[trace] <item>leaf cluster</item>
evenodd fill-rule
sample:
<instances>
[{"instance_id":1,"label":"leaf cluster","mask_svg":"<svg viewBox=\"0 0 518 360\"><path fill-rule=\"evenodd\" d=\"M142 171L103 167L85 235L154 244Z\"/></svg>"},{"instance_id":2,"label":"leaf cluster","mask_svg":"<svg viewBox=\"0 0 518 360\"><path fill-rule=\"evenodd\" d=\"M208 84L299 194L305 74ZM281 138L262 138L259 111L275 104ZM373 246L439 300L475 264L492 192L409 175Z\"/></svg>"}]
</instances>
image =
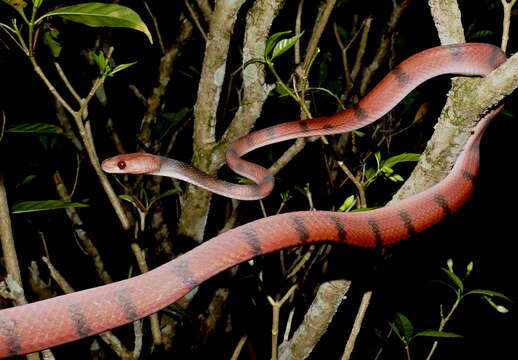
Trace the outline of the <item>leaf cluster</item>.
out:
<instances>
[{"instance_id":1,"label":"leaf cluster","mask_svg":"<svg viewBox=\"0 0 518 360\"><path fill-rule=\"evenodd\" d=\"M440 306L440 322L437 330L431 329L421 331L417 331L411 320L406 316L399 312L395 313L393 319L389 323L390 327L397 336L404 348L407 359L411 359L410 344L417 338L422 337L426 337L438 339L443 338L461 338L464 336L452 332L444 331L445 326L450 320L453 314L458 310L459 306L464 299L469 296L478 296L484 300L496 310L501 313L508 313L507 308L502 305L497 305L493 300L494 297L512 303L511 299L502 293L486 289L476 289L466 290L465 281L473 271L474 265L472 261L467 265L463 276L459 276L453 269L453 261L448 258L447 267L440 270L446 275L446 280L441 280L437 282L452 290L455 297L453 302L449 307L445 307L442 303ZM435 343L426 359L430 359L436 348Z\"/></svg>"}]
</instances>

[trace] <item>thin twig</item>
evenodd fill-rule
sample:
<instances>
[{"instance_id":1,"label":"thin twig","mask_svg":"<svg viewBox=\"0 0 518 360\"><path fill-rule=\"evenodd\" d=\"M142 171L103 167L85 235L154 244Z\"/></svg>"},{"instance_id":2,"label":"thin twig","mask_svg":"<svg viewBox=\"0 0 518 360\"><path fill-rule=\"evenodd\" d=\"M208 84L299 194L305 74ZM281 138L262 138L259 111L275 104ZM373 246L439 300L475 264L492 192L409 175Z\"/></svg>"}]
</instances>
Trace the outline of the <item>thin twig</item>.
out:
<instances>
[{"instance_id":1,"label":"thin twig","mask_svg":"<svg viewBox=\"0 0 518 360\"><path fill-rule=\"evenodd\" d=\"M4 111L2 111L2 119L0 129L0 141L1 141L5 132L5 129L7 125L7 120L6 115Z\"/></svg>"},{"instance_id":2,"label":"thin twig","mask_svg":"<svg viewBox=\"0 0 518 360\"><path fill-rule=\"evenodd\" d=\"M366 52L367 46L367 42L372 21L373 17L369 17L363 21L360 29L362 29L361 34L360 40L356 54L355 63L353 66L351 73L351 78L354 83L358 75L361 68L363 58ZM352 44L349 42L346 49Z\"/></svg>"},{"instance_id":3,"label":"thin twig","mask_svg":"<svg viewBox=\"0 0 518 360\"><path fill-rule=\"evenodd\" d=\"M73 115L75 112L72 108L64 99L46 76L45 74L39 65L36 61L34 57L30 57L31 62L33 66L33 68L36 73L43 81L51 93L56 99L69 113Z\"/></svg>"},{"instance_id":4,"label":"thin twig","mask_svg":"<svg viewBox=\"0 0 518 360\"><path fill-rule=\"evenodd\" d=\"M273 175L277 174L280 170L288 164L298 153L304 149L306 142L310 140L307 138L299 138L276 160L274 164L271 165L267 170Z\"/></svg>"},{"instance_id":5,"label":"thin twig","mask_svg":"<svg viewBox=\"0 0 518 360\"><path fill-rule=\"evenodd\" d=\"M92 239L91 234L84 229L85 226L83 221L76 208L72 207L65 208L65 210L68 217L73 226L75 235L81 242L82 245L91 259L99 277L103 282L107 284L113 281L105 266L104 262ZM57 191L60 198L65 201L70 201L71 199L59 172L57 170L53 176Z\"/></svg>"},{"instance_id":6,"label":"thin twig","mask_svg":"<svg viewBox=\"0 0 518 360\"><path fill-rule=\"evenodd\" d=\"M118 153L126 153L124 146L120 137L116 129L115 128L113 119L109 114L106 120L105 128L106 126L106 132L111 139ZM104 86L101 86L96 92L96 98L102 107L107 108L108 104L107 102L107 98ZM107 111L108 114L111 112ZM130 87L131 90L131 86Z\"/></svg>"},{"instance_id":7,"label":"thin twig","mask_svg":"<svg viewBox=\"0 0 518 360\"><path fill-rule=\"evenodd\" d=\"M381 37L374 57L372 61L362 72L361 81L359 87L359 93L362 97L366 93L368 84L371 82L372 78L380 67L387 54L390 47L390 41L393 33L404 11L410 4L412 0L405 0L399 5L396 0L393 0L393 9L387 25L387 29Z\"/></svg>"},{"instance_id":8,"label":"thin twig","mask_svg":"<svg viewBox=\"0 0 518 360\"><path fill-rule=\"evenodd\" d=\"M506 0L501 0L501 5L502 3L504 13L503 18L503 30L502 34L501 47L504 52L506 51L508 42L509 40L509 31L511 19L511 11L517 0L512 0L509 2Z\"/></svg>"},{"instance_id":9,"label":"thin twig","mask_svg":"<svg viewBox=\"0 0 518 360\"><path fill-rule=\"evenodd\" d=\"M68 78L61 67L59 63L55 62L54 61L54 65L58 73L58 74L69 91L80 105L82 102L82 100L78 93L77 93L72 85L68 79Z\"/></svg>"},{"instance_id":10,"label":"thin twig","mask_svg":"<svg viewBox=\"0 0 518 360\"><path fill-rule=\"evenodd\" d=\"M42 261L46 264L49 271L51 277L65 293L72 293L75 291L71 285L68 282L61 274L53 265L49 259L48 257L42 256Z\"/></svg>"},{"instance_id":11,"label":"thin twig","mask_svg":"<svg viewBox=\"0 0 518 360\"><path fill-rule=\"evenodd\" d=\"M196 0L198 7L203 15L206 22L209 23L213 12L213 10L208 0Z\"/></svg>"},{"instance_id":12,"label":"thin twig","mask_svg":"<svg viewBox=\"0 0 518 360\"><path fill-rule=\"evenodd\" d=\"M4 258L4 265L8 274L12 276L14 281L16 281L21 289L22 283L21 273L20 271L11 224L10 211L8 206L7 193L5 187L4 178L2 174L0 174L0 237ZM18 297L16 303L20 305L27 303L23 295Z\"/></svg>"},{"instance_id":13,"label":"thin twig","mask_svg":"<svg viewBox=\"0 0 518 360\"><path fill-rule=\"evenodd\" d=\"M17 306L27 304L22 285L21 274L18 262L18 258L16 252L12 230L6 190L3 176L0 172L0 238L4 259L4 265L8 274L5 281L7 285L9 293L13 295L11 298ZM27 360L39 360L39 354L37 353L27 355ZM52 354L50 350L46 352Z\"/></svg>"},{"instance_id":14,"label":"thin twig","mask_svg":"<svg viewBox=\"0 0 518 360\"><path fill-rule=\"evenodd\" d=\"M347 45L344 44L341 38L340 32L339 32L336 20L333 24L333 32L337 43L341 51L342 59L342 63L345 80L344 88L346 89L346 94L353 88L353 80L351 76L351 72L349 68L348 61L347 52L349 48L360 33L360 31L365 23L365 20L359 30L355 31L354 35L352 36ZM344 98L348 98L345 94Z\"/></svg>"},{"instance_id":15,"label":"thin twig","mask_svg":"<svg viewBox=\"0 0 518 360\"><path fill-rule=\"evenodd\" d=\"M369 290L364 293L357 313L353 325L352 329L347 342L345 348L344 352L340 360L349 360L353 350L355 342L358 336L367 310L372 296L372 291Z\"/></svg>"},{"instance_id":16,"label":"thin twig","mask_svg":"<svg viewBox=\"0 0 518 360\"><path fill-rule=\"evenodd\" d=\"M206 42L208 39L207 35L200 22L198 17L196 13L191 6L188 0L184 0L184 2L187 8L189 13L194 21L195 24L197 28Z\"/></svg>"},{"instance_id":17,"label":"thin twig","mask_svg":"<svg viewBox=\"0 0 518 360\"><path fill-rule=\"evenodd\" d=\"M76 135L73 130L72 125L63 106L58 100L54 102L56 110L56 116L65 133L67 137L78 151L83 151L84 148L80 139Z\"/></svg>"},{"instance_id":18,"label":"thin twig","mask_svg":"<svg viewBox=\"0 0 518 360\"><path fill-rule=\"evenodd\" d=\"M342 170L353 183L356 187L358 191L359 197L359 208L365 208L367 207L367 203L365 193L365 188L363 183L356 178L356 177L343 162L344 161L338 161L337 163Z\"/></svg>"},{"instance_id":19,"label":"thin twig","mask_svg":"<svg viewBox=\"0 0 518 360\"><path fill-rule=\"evenodd\" d=\"M193 26L191 22L187 20L181 23L178 33L172 45L165 52L160 61L158 79L155 87L151 90L151 94L148 99L146 109L141 124L141 129L138 138L143 147L139 150L152 150L154 139L152 139L152 126L155 122L157 118L162 105L163 98L168 88L175 61L181 52L187 41L191 38Z\"/></svg>"},{"instance_id":20,"label":"thin twig","mask_svg":"<svg viewBox=\"0 0 518 360\"><path fill-rule=\"evenodd\" d=\"M271 327L272 341L271 345L272 347L272 351L271 360L277 360L278 348L279 321L280 313L280 309L285 302L290 298L297 287L296 283L288 290L281 300L277 301L273 300L269 295L267 298L270 303L272 307L272 329Z\"/></svg>"},{"instance_id":21,"label":"thin twig","mask_svg":"<svg viewBox=\"0 0 518 360\"><path fill-rule=\"evenodd\" d=\"M106 175L101 169L99 160L96 153L91 133L88 131L83 122L83 114L86 113L88 104L98 87L102 85L101 78L96 79L86 98L82 101L80 109L76 111L69 105L59 93L47 77L38 64L33 56L29 56L35 71L45 84L51 93L56 99L73 117L84 145L90 161L98 177L100 182L112 205L124 229L129 229L130 222L125 211L122 206L118 197L112 187Z\"/></svg>"},{"instance_id":22,"label":"thin twig","mask_svg":"<svg viewBox=\"0 0 518 360\"><path fill-rule=\"evenodd\" d=\"M336 0L327 0L322 6L319 10L319 15L317 16L310 40L307 47L305 57L302 68L307 71L309 65L313 58L318 44L334 7Z\"/></svg>"},{"instance_id":23,"label":"thin twig","mask_svg":"<svg viewBox=\"0 0 518 360\"><path fill-rule=\"evenodd\" d=\"M100 182L112 205L124 229L129 229L131 223L129 218L121 203L119 198L113 189L106 175L102 170L100 166L100 162L94 147L89 126L89 122L86 122L86 126L82 126L85 132L91 135L86 135L84 140L85 148L89 157L91 163L98 177ZM79 124L80 123L79 119L76 119L76 123Z\"/></svg>"},{"instance_id":24,"label":"thin twig","mask_svg":"<svg viewBox=\"0 0 518 360\"><path fill-rule=\"evenodd\" d=\"M298 35L301 33L302 13L304 4L304 0L300 0L299 4L298 5L296 18L295 23L295 34ZM300 64L301 60L300 41L295 42L294 51L294 61L296 65Z\"/></svg>"},{"instance_id":25,"label":"thin twig","mask_svg":"<svg viewBox=\"0 0 518 360\"><path fill-rule=\"evenodd\" d=\"M238 343L235 348L230 360L236 360L238 359L242 349L247 339L247 335L243 335L240 339Z\"/></svg>"},{"instance_id":26,"label":"thin twig","mask_svg":"<svg viewBox=\"0 0 518 360\"><path fill-rule=\"evenodd\" d=\"M148 13L152 20L155 31L162 54L166 53L165 52L165 49L160 31L160 29L156 17L151 10L149 6L147 1L143 1L145 7L148 12Z\"/></svg>"}]
</instances>

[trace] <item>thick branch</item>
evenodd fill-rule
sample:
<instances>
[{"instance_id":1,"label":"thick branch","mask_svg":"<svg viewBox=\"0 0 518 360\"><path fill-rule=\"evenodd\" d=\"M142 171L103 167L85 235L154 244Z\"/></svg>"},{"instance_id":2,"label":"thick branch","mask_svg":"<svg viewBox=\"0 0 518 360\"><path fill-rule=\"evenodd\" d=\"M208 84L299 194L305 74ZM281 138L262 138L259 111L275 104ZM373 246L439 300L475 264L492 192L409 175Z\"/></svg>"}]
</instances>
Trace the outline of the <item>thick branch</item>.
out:
<instances>
[{"instance_id":1,"label":"thick branch","mask_svg":"<svg viewBox=\"0 0 518 360\"><path fill-rule=\"evenodd\" d=\"M223 156L224 150L229 143L247 134L251 129L260 115L263 105L269 93L272 89L272 86L265 83L265 73L263 65L257 63L245 67L242 72L243 80L243 97L238 109L231 123L220 141L221 150L219 159L214 159L214 161L223 164L224 160ZM248 15L243 48L243 64L251 59L258 58L262 58L264 55L266 41L269 35L272 22L275 17L284 4L285 0L277 0L273 1L263 0L258 0L250 10Z\"/></svg>"},{"instance_id":2,"label":"thick branch","mask_svg":"<svg viewBox=\"0 0 518 360\"><path fill-rule=\"evenodd\" d=\"M195 144L193 164L203 170L213 174L224 164L224 152L228 143L248 133L261 113L262 107L271 88L265 84L265 76L263 67L258 65L250 65L243 69L243 98L233 120L219 141L214 140L214 132L210 127L214 125L216 111L222 84L214 84L214 70L224 71L220 76L224 75L225 64L232 27L225 35L227 45L207 45L204 64L195 114ZM285 0L268 1L260 0L254 3L248 14L243 50L243 63L252 58L262 57L264 53L264 45L269 34L272 22ZM184 203L190 205L184 207L179 223L178 232L198 240L202 240L210 202L211 194L205 191L189 186ZM211 25L209 38L224 41L220 36L215 39L215 35L222 31L221 26L215 19ZM207 57L213 57L220 59L217 63L213 60L209 61ZM215 13L213 19L220 17ZM212 39L209 43L217 41ZM216 25L217 30L213 29Z\"/></svg>"},{"instance_id":3,"label":"thick branch","mask_svg":"<svg viewBox=\"0 0 518 360\"><path fill-rule=\"evenodd\" d=\"M431 12L438 34L441 44L445 45L465 42L464 31L461 21L461 15L457 0L429 0L429 4Z\"/></svg>"},{"instance_id":4,"label":"thick branch","mask_svg":"<svg viewBox=\"0 0 518 360\"><path fill-rule=\"evenodd\" d=\"M285 360L306 359L312 351L315 345L325 332L343 299L344 294L347 292L350 285L350 281L344 280L333 280L321 285L317 294L301 325L297 329L292 338L281 345L279 350L279 360Z\"/></svg>"},{"instance_id":5,"label":"thick branch","mask_svg":"<svg viewBox=\"0 0 518 360\"><path fill-rule=\"evenodd\" d=\"M482 79L459 79L454 82L453 88L437 123L435 131L412 174L392 199L400 200L427 189L444 178L448 174L471 133L472 128L486 110L495 104L518 87L518 58L516 54L498 69ZM436 23L445 11L445 3L451 7L447 10L459 15L458 19L446 14L449 24L448 28L438 24L441 39L456 39L456 32L460 24L460 13L457 12L458 8L451 2L438 1L430 0L430 6ZM440 20L441 24L446 21Z\"/></svg>"},{"instance_id":6,"label":"thick branch","mask_svg":"<svg viewBox=\"0 0 518 360\"><path fill-rule=\"evenodd\" d=\"M199 163L205 165L205 161L199 160L209 153L216 141L215 137L216 117L221 91L224 83L226 70L226 63L229 50L229 46L238 12L245 0L233 1L229 0L217 1L210 25L209 41L207 41L203 65L198 92L199 95L194 108L194 154L193 159L195 164ZM207 170L204 166L203 170Z\"/></svg>"}]
</instances>

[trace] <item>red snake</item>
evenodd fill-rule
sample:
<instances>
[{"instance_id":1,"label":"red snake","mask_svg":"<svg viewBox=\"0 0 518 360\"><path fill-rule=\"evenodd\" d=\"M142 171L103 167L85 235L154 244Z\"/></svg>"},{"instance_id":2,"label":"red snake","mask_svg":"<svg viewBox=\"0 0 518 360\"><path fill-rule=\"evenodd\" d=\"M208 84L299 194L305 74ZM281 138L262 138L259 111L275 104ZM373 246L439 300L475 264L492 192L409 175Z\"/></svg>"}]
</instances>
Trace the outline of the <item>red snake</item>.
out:
<instances>
[{"instance_id":1,"label":"red snake","mask_svg":"<svg viewBox=\"0 0 518 360\"><path fill-rule=\"evenodd\" d=\"M140 319L169 305L210 277L230 267L260 255L297 245L328 241L364 247L377 247L400 241L438 222L461 206L472 193L474 178L478 175L479 159L479 142L485 128L498 109L492 111L479 122L449 175L441 182L421 193L396 203L371 211L351 213L343 213L324 211L287 213L264 218L238 227L213 238L181 256L149 272L123 281L0 311L0 357L32 352L79 339ZM240 159L242 155L261 146L299 137L334 134L354 130L369 124L385 114L421 82L441 74L485 75L507 60L501 49L491 45L472 43L431 48L412 56L394 69L367 95L356 105L333 116L285 123L254 132L231 144L226 153L228 165L237 173L254 181L258 185L238 185L215 179L187 165L174 160L143 153L121 155L105 160L102 165L105 171L117 173L147 173L183 179L222 195L240 199L256 199L266 196L273 188L273 178L264 168Z\"/></svg>"}]
</instances>

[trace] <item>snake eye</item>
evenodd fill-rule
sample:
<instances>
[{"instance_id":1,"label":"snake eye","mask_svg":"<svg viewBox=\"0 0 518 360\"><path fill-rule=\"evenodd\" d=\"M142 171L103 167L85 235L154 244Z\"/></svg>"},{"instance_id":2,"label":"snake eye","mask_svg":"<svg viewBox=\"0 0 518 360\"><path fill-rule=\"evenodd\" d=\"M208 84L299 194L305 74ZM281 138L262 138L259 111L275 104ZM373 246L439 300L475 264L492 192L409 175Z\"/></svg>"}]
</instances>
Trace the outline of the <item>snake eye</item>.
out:
<instances>
[{"instance_id":1,"label":"snake eye","mask_svg":"<svg viewBox=\"0 0 518 360\"><path fill-rule=\"evenodd\" d=\"M126 168L127 165L125 161L122 160L117 163L117 167L122 170Z\"/></svg>"}]
</instances>

